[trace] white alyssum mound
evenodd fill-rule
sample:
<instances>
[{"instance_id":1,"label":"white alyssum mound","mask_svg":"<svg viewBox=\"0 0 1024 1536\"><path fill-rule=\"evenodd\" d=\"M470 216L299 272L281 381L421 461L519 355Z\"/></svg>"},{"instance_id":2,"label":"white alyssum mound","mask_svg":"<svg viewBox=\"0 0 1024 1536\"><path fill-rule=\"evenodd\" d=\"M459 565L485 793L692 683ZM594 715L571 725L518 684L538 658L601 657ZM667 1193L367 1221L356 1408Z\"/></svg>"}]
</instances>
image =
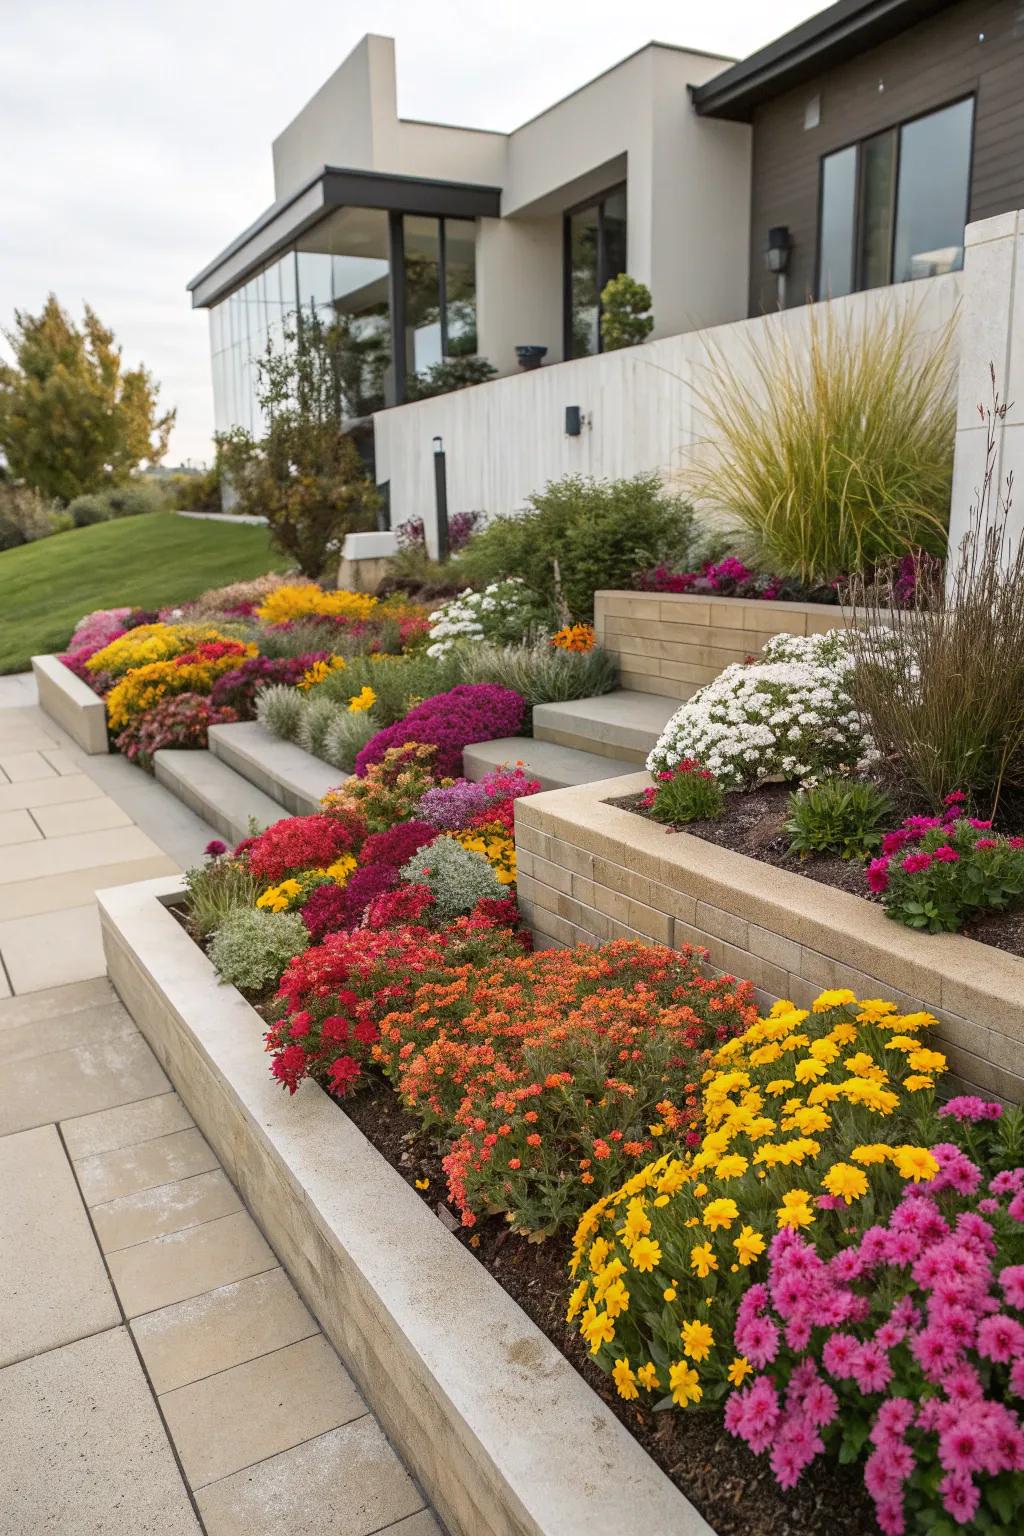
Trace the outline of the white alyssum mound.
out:
<instances>
[{"instance_id":1,"label":"white alyssum mound","mask_svg":"<svg viewBox=\"0 0 1024 1536\"><path fill-rule=\"evenodd\" d=\"M769 641L755 662L731 665L681 707L669 721L646 763L652 774L672 768L684 758L693 758L715 773L727 789L749 788L770 779L810 781L834 772L863 773L878 756L851 694L850 685L854 663L844 631L834 630L820 636L800 637L784 634Z\"/></svg>"}]
</instances>

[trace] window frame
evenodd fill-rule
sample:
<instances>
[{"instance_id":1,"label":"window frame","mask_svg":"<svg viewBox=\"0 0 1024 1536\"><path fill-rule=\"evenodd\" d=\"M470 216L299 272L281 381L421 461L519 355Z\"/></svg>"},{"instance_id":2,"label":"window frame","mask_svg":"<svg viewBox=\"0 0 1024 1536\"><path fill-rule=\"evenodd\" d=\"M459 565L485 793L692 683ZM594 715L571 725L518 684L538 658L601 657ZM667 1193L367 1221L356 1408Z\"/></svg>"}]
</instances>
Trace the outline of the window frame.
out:
<instances>
[{"instance_id":1,"label":"window frame","mask_svg":"<svg viewBox=\"0 0 1024 1536\"><path fill-rule=\"evenodd\" d=\"M894 171L891 198L891 216L886 283L873 286L892 286L902 159L902 131L912 124L970 101L972 106L967 182L965 192L965 225L969 218L974 171L974 151L977 126L977 90L969 90L941 103L882 126L873 131L837 144L819 156L814 289L816 301L821 302L831 296L822 291L822 227L824 211L824 169L826 160L850 148L856 151L853 234L852 293L867 291L862 284L864 261L862 242L865 186L862 172L863 160L862 151L865 144L888 133L895 133Z\"/></svg>"},{"instance_id":2,"label":"window frame","mask_svg":"<svg viewBox=\"0 0 1024 1536\"><path fill-rule=\"evenodd\" d=\"M603 351L603 341L600 324L602 311L600 295L609 279L604 209L607 200L620 191L626 197L626 226L628 247L629 213L628 182L623 179L563 210L563 331L562 344L563 360L577 360L572 354L572 267L571 220L573 216L592 208L597 210L598 249L597 274L597 353L588 355L600 355Z\"/></svg>"}]
</instances>

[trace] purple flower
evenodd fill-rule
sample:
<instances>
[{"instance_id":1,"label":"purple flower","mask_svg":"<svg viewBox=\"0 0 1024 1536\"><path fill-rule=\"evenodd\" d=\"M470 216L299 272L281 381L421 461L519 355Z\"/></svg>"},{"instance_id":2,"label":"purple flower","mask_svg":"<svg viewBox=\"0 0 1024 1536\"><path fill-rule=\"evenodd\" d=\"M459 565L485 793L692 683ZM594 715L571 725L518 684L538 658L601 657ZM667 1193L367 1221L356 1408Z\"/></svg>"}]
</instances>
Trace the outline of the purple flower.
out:
<instances>
[{"instance_id":1,"label":"purple flower","mask_svg":"<svg viewBox=\"0 0 1024 1536\"><path fill-rule=\"evenodd\" d=\"M437 749L433 765L438 776L460 776L462 771L463 747L476 742L516 735L521 728L526 705L519 694L495 684L460 684L447 692L427 699L415 707L400 721L376 733L357 755L355 775L363 777L369 765L381 761L388 749L413 743L434 745Z\"/></svg>"}]
</instances>

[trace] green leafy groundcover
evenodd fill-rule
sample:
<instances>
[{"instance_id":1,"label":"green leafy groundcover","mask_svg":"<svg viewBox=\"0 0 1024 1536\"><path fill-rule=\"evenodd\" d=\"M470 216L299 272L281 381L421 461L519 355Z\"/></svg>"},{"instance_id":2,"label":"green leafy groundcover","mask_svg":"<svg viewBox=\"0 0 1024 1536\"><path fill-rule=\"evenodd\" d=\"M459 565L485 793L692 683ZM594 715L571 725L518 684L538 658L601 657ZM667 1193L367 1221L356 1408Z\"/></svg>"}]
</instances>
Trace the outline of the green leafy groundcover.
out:
<instances>
[{"instance_id":1,"label":"green leafy groundcover","mask_svg":"<svg viewBox=\"0 0 1024 1536\"><path fill-rule=\"evenodd\" d=\"M99 608L128 605L153 608L186 601L213 587L252 578L270 570L287 568L288 560L270 548L268 531L263 527L184 518L170 513L159 512L70 531L0 553L0 674L27 670L32 655L62 651L80 615Z\"/></svg>"}]
</instances>

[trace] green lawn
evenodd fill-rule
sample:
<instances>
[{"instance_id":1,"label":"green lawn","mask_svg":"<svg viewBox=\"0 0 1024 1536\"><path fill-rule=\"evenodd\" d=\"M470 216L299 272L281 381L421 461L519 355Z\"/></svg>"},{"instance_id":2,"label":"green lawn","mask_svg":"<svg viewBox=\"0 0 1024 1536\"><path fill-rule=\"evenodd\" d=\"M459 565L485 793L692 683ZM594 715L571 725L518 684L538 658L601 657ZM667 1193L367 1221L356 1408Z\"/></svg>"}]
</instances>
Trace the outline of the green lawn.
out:
<instances>
[{"instance_id":1,"label":"green lawn","mask_svg":"<svg viewBox=\"0 0 1024 1536\"><path fill-rule=\"evenodd\" d=\"M77 620L90 610L127 605L155 608L194 598L207 589L288 567L288 559L271 550L266 528L179 517L171 513L159 512L94 525L0 552L0 675L28 669L31 655L59 651L65 647Z\"/></svg>"}]
</instances>

